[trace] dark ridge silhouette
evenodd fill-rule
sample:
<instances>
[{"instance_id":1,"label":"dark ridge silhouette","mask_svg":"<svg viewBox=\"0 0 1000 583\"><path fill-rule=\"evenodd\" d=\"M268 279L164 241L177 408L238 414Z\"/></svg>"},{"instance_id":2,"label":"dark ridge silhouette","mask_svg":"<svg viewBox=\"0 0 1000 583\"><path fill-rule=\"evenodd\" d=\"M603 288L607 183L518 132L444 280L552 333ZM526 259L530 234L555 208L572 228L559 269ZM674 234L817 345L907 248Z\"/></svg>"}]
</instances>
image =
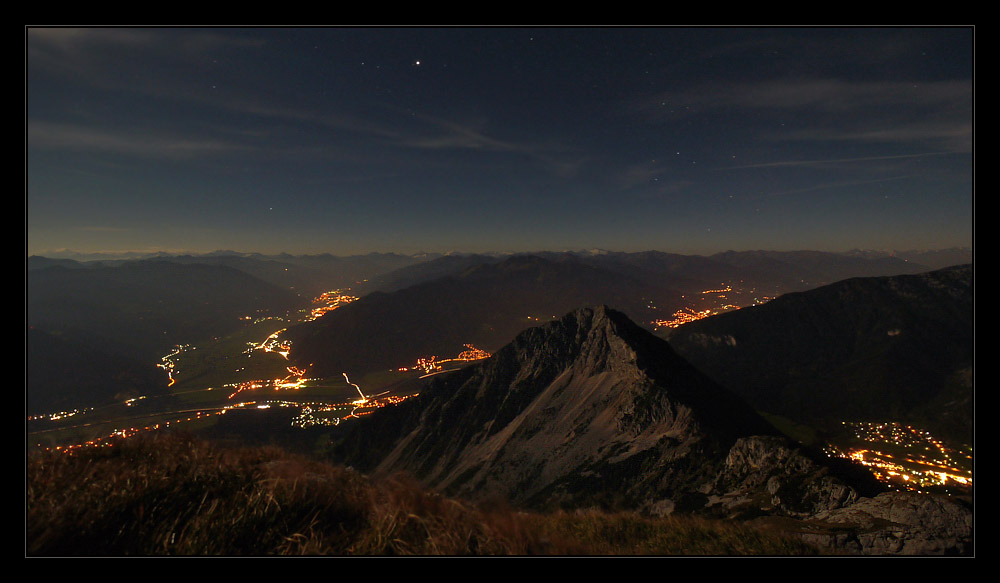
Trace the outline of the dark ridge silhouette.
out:
<instances>
[{"instance_id":1,"label":"dark ridge silhouette","mask_svg":"<svg viewBox=\"0 0 1000 583\"><path fill-rule=\"evenodd\" d=\"M580 305L606 303L618 305L638 319L648 313L647 303L652 300L669 307L678 303L680 294L670 289L650 285L626 276L577 262L555 262L532 256L515 256L501 262L474 265L457 274L390 293L372 293L315 321L290 329L287 335L293 342L292 357L299 365L310 366L310 374L321 376L339 375L343 371L362 373L410 365L418 358L434 355L445 357L457 354L466 342L491 351L510 341L519 331L562 314Z\"/></svg>"},{"instance_id":2,"label":"dark ridge silhouette","mask_svg":"<svg viewBox=\"0 0 1000 583\"><path fill-rule=\"evenodd\" d=\"M679 353L709 375L753 403L757 408L806 422L851 420L893 420L917 423L964 440L971 439L972 418L973 308L971 266L960 266L917 275L851 279L809 291L784 295L764 305L731 312L684 325L671 333L668 340Z\"/></svg>"},{"instance_id":3,"label":"dark ridge silhouette","mask_svg":"<svg viewBox=\"0 0 1000 583\"><path fill-rule=\"evenodd\" d=\"M230 267L197 264L187 265L158 261L128 262L116 267L92 267L77 269L55 267L30 271L27 280L27 318L29 326L63 335L108 353L118 354L153 363L176 343L193 343L240 329L243 316L281 315L308 305L307 300Z\"/></svg>"}]
</instances>

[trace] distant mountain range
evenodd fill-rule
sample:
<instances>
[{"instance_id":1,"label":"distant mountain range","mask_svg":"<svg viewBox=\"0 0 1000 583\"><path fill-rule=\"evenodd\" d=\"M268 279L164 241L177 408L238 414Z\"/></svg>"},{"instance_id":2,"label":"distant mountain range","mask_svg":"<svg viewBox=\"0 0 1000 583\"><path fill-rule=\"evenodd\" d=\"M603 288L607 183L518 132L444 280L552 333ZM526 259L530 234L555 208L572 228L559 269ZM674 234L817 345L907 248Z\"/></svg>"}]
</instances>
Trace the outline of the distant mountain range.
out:
<instances>
[{"instance_id":1,"label":"distant mountain range","mask_svg":"<svg viewBox=\"0 0 1000 583\"><path fill-rule=\"evenodd\" d=\"M436 355L441 358L454 356L467 342L488 350L500 347L525 328L551 319L577 306L601 302L615 305L638 318L645 316L650 302L668 306L679 305L681 294L663 285L656 285L574 260L552 261L534 256L514 256L499 262L474 262L461 272L422 283L389 293L374 292L315 321L289 329L285 336L293 341L291 358L300 366L308 366L311 375L324 376L337 375L344 371L360 373L411 365L416 359Z\"/></svg>"},{"instance_id":2,"label":"distant mountain range","mask_svg":"<svg viewBox=\"0 0 1000 583\"><path fill-rule=\"evenodd\" d=\"M647 327L657 317L667 317L691 303L683 298L730 282L746 290L772 296L851 276L919 271L923 268L894 258L871 259L812 252L760 252L730 253L711 258L654 252L625 254L608 252L597 254L548 253L499 257L487 255L449 256L405 267L372 280L373 287L390 291L374 292L309 324L288 331L293 343L292 355L300 366L311 366L312 373L323 376L350 370L365 372L404 366L420 357L450 355L469 342L491 351L512 339L520 330L583 305L605 304L614 306Z\"/></svg>"},{"instance_id":3,"label":"distant mountain range","mask_svg":"<svg viewBox=\"0 0 1000 583\"><path fill-rule=\"evenodd\" d=\"M759 408L805 422L853 420L891 420L911 422L967 441L972 439L972 370L974 349L973 272L971 266L958 266L923 274L849 279L805 292L788 294L764 304L689 323L669 333L669 344L694 365Z\"/></svg>"},{"instance_id":4,"label":"distant mountain range","mask_svg":"<svg viewBox=\"0 0 1000 583\"><path fill-rule=\"evenodd\" d=\"M341 257L330 255L269 255L220 252L204 255L162 255L146 260L127 259L80 262L69 259L27 258L27 325L67 342L49 361L57 371L83 358L78 354L59 366L58 358L82 346L113 358L116 354L131 362L151 362L175 343L194 343L234 331L241 316L276 315L305 307L312 295L337 287L350 287L363 298L291 331L294 358L301 365L315 365L310 374L338 375L343 371L368 372L410 365L417 357L453 357L468 342L491 351L510 341L518 332L582 305L611 304L647 328L654 318L665 317L690 303L685 299L728 282L748 292L770 297L851 277L923 272L925 267L899 258L864 252L843 254L811 252L729 252L706 257L657 252L627 253L591 250L576 252L545 252L535 255L485 254L481 255L375 254ZM29 370L29 379L44 377Z\"/></svg>"},{"instance_id":5,"label":"distant mountain range","mask_svg":"<svg viewBox=\"0 0 1000 583\"><path fill-rule=\"evenodd\" d=\"M576 263L600 268L643 281L665 284L684 293L694 293L725 283L738 284L747 289L756 288L764 295L772 296L816 287L851 277L891 275L929 271L931 267L884 254L845 254L809 251L778 252L772 251L730 251L709 256L685 255L653 251L631 253L604 251L599 253L589 252L543 252L518 255L538 257L556 262ZM476 265L499 263L511 257L492 254L452 255L428 260L373 278L361 289L390 292L449 275L453 275Z\"/></svg>"},{"instance_id":6,"label":"distant mountain range","mask_svg":"<svg viewBox=\"0 0 1000 583\"><path fill-rule=\"evenodd\" d=\"M516 255L533 255L554 260L571 257L597 266L659 276L670 275L675 279L674 288L687 277L694 285L715 284L724 279L764 276L763 272L755 275L754 270L766 267L764 259L770 262L779 282L784 279L794 288L777 292L797 291L851 277L913 273L972 262L972 251L969 247L928 251L895 251L853 250L841 253L802 251L729 251L708 256L672 254L658 251L622 252L597 249L555 252L549 251L513 253L418 253L414 254L380 253L346 256L336 256L328 253L309 255L244 253L233 251L219 251L203 254L181 254L173 253L85 254L65 252L56 255L28 257L28 271L57 264L67 267L108 266L146 260L227 265L284 288L293 288L303 294L315 295L333 288L351 287L360 292L393 291L458 272L479 263L499 262ZM762 281L768 287L777 282Z\"/></svg>"},{"instance_id":7,"label":"distant mountain range","mask_svg":"<svg viewBox=\"0 0 1000 583\"><path fill-rule=\"evenodd\" d=\"M847 251L844 255L869 258L878 258L893 257L917 264L924 265L931 269L937 269L956 265L969 264L973 263L973 252L971 248L948 248L950 249L893 251L892 252L868 250L855 250Z\"/></svg>"},{"instance_id":8,"label":"distant mountain range","mask_svg":"<svg viewBox=\"0 0 1000 583\"><path fill-rule=\"evenodd\" d=\"M299 293L308 298L314 297L325 291L337 288L355 287L363 284L365 280L425 260L424 258L392 254L373 254L343 257L328 254L312 255L289 255L240 254L233 252L217 252L203 255L173 255L161 254L143 259L94 259L84 262L66 258L58 259L35 256L29 257L27 264L29 272L56 265L68 268L99 267L110 267L132 264L140 261L191 265L195 264L224 266L241 271L270 284Z\"/></svg>"}]
</instances>

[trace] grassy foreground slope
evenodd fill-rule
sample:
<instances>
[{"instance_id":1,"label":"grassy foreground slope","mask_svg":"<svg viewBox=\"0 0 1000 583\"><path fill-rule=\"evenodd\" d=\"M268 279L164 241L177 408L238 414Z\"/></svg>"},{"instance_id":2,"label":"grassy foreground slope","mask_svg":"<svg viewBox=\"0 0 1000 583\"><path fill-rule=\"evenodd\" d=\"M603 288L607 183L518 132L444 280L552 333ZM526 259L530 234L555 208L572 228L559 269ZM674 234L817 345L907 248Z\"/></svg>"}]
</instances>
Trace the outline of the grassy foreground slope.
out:
<instances>
[{"instance_id":1,"label":"grassy foreground slope","mask_svg":"<svg viewBox=\"0 0 1000 583\"><path fill-rule=\"evenodd\" d=\"M76 454L40 453L28 457L26 554L67 556L142 555L596 555L608 554L707 555L783 555L816 554L816 550L800 542L765 533L745 525L686 517L650 519L633 514L592 511L546 514L516 512L500 504L474 506L423 491L401 475L378 484L350 469L317 462L274 447L252 448L225 446L178 436L162 436L148 441L135 438L112 447L83 451Z\"/></svg>"}]
</instances>

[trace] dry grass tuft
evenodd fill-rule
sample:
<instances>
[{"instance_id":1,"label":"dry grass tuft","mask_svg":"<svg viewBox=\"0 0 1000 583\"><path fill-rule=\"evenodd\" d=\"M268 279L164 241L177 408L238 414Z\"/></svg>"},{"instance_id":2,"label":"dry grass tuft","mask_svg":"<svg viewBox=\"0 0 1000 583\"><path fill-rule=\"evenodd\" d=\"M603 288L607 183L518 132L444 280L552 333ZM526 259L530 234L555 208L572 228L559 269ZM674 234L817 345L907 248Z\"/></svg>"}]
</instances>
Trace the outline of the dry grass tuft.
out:
<instances>
[{"instance_id":1,"label":"dry grass tuft","mask_svg":"<svg viewBox=\"0 0 1000 583\"><path fill-rule=\"evenodd\" d=\"M653 519L631 514L608 514L594 511L546 514L516 512L501 505L480 508L423 490L414 480L400 475L377 485L352 470L292 455L278 448L225 448L193 439L166 436L152 439L132 439L115 446L68 455L59 453L31 454L28 461L26 554L66 556L176 555L504 555L689 554L800 554L814 552L808 547L741 525L687 518Z\"/></svg>"}]
</instances>

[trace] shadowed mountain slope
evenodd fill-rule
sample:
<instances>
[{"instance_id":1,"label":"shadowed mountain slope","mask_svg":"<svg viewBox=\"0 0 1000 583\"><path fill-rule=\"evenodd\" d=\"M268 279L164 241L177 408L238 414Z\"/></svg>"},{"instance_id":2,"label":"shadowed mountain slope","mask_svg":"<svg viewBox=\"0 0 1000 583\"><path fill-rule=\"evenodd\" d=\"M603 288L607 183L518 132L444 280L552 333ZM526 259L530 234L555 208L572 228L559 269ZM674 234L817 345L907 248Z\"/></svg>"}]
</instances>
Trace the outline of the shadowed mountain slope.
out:
<instances>
[{"instance_id":1,"label":"shadowed mountain slope","mask_svg":"<svg viewBox=\"0 0 1000 583\"><path fill-rule=\"evenodd\" d=\"M730 251L709 256L687 255L657 251L637 252L540 252L529 254L556 263L572 263L588 265L632 279L691 293L728 284L745 289L756 289L759 294L771 296L808 289L853 277L883 276L924 272L931 269L900 258L876 254L849 254L809 251ZM408 266L372 279L360 289L389 292L450 275L456 275L474 266L499 263L509 258L501 256L472 254L447 256Z\"/></svg>"},{"instance_id":2,"label":"shadowed mountain slope","mask_svg":"<svg viewBox=\"0 0 1000 583\"><path fill-rule=\"evenodd\" d=\"M854 277L887 276L920 273L929 268L894 257L875 256L867 257L846 254L815 251L728 251L710 256L710 259L723 263L737 269L757 283L787 292L804 290Z\"/></svg>"},{"instance_id":3,"label":"shadowed mountain slope","mask_svg":"<svg viewBox=\"0 0 1000 583\"><path fill-rule=\"evenodd\" d=\"M188 265L197 264L229 267L286 290L291 289L307 297L313 297L331 289L350 287L358 290L366 280L427 260L427 258L389 253L370 253L365 255L335 256L328 253L312 255L241 253L233 251L218 251L210 253L194 255L186 254L181 255L162 253L141 259L90 259L82 262L70 259L56 259L39 256L30 256L26 264L29 272L57 265L72 268L115 267L152 262Z\"/></svg>"},{"instance_id":4,"label":"shadowed mountain slope","mask_svg":"<svg viewBox=\"0 0 1000 583\"><path fill-rule=\"evenodd\" d=\"M680 293L577 262L554 262L532 256L516 256L501 262L475 265L456 275L442 278L390 293L372 293L315 321L291 329L285 334L292 342L292 357L299 366L310 366L310 376L331 376L346 371L357 373L391 369L412 364L416 359L432 355L454 356L466 342L491 351L513 339L518 332L541 321L547 321L579 306L606 303L622 306L624 311L637 319L647 314L649 300L669 307L678 301Z\"/></svg>"},{"instance_id":5,"label":"shadowed mountain slope","mask_svg":"<svg viewBox=\"0 0 1000 583\"><path fill-rule=\"evenodd\" d=\"M142 395L165 392L167 384L166 375L150 363L105 353L86 344L38 330L28 329L27 336L26 410L31 415L84 407L91 407Z\"/></svg>"},{"instance_id":6,"label":"shadowed mountain slope","mask_svg":"<svg viewBox=\"0 0 1000 583\"><path fill-rule=\"evenodd\" d=\"M108 353L119 353L129 357L153 362L174 344L195 342L239 329L243 316L278 315L305 306L307 302L288 291L276 287L230 267L197 264L185 265L159 261L137 261L114 267L90 267L70 269L59 266L29 271L27 282L27 324L38 329L60 333Z\"/></svg>"},{"instance_id":7,"label":"shadowed mountain slope","mask_svg":"<svg viewBox=\"0 0 1000 583\"><path fill-rule=\"evenodd\" d=\"M802 293L787 294L764 305L723 314L679 327L668 337L672 347L693 364L759 408L803 421L858 419L880 421L888 419L913 422L968 439L972 428L973 300L971 266L960 266L917 275L851 279Z\"/></svg>"}]
</instances>

